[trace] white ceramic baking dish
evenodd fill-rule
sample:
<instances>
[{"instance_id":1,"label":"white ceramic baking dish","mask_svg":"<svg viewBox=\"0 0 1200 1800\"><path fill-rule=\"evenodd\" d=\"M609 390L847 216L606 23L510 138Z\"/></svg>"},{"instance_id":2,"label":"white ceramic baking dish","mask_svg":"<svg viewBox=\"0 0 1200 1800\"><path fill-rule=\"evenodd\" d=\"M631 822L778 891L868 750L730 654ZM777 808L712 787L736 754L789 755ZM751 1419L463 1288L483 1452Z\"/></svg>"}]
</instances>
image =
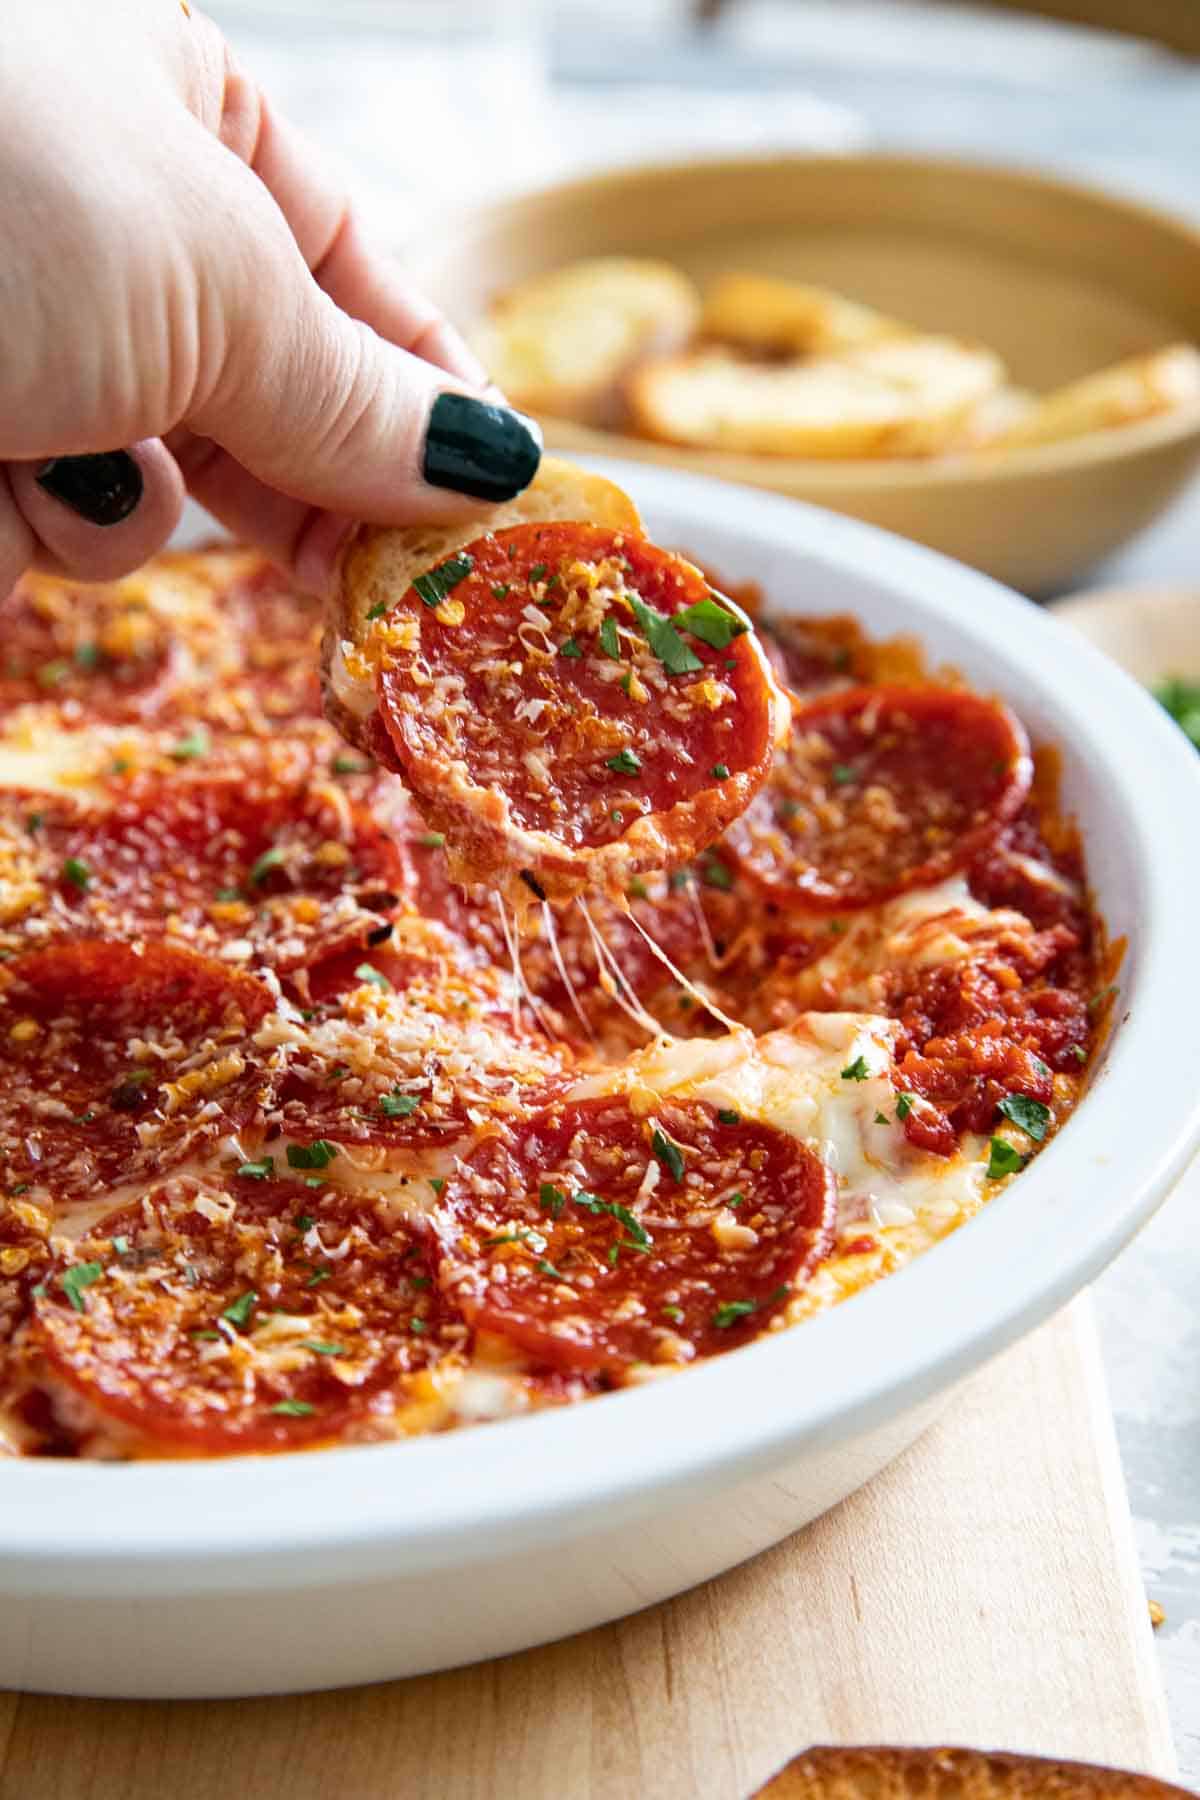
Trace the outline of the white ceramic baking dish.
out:
<instances>
[{"instance_id":1,"label":"white ceramic baking dish","mask_svg":"<svg viewBox=\"0 0 1200 1800\"><path fill-rule=\"evenodd\" d=\"M0 1467L0 1685L101 1695L236 1695L379 1680L507 1652L605 1621L686 1588L778 1541L870 1477L917 1436L956 1381L1053 1310L1109 1262L1164 1196L1200 1135L1200 965L1194 928L1200 883L1200 758L1134 682L1061 625L983 577L868 527L784 499L656 469L611 463L605 468L635 493L655 537L691 550L731 578L761 581L776 609L856 613L874 633L905 631L1019 708L1034 737L1062 748L1066 800L1085 828L1092 879L1112 931L1128 937L1117 1025L1095 1084L1060 1138L984 1213L913 1266L826 1316L673 1379L562 1411L405 1444L261 1459L124 1465L29 1460Z\"/></svg>"}]
</instances>

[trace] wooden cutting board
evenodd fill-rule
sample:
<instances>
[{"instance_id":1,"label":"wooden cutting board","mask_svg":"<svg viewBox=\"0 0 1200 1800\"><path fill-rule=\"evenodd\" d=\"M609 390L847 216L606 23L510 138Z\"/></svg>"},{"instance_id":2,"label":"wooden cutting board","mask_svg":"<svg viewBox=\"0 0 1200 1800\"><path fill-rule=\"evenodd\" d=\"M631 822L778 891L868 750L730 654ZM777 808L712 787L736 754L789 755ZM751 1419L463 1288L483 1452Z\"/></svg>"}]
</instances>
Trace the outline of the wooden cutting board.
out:
<instances>
[{"instance_id":1,"label":"wooden cutting board","mask_svg":"<svg viewBox=\"0 0 1200 1800\"><path fill-rule=\"evenodd\" d=\"M740 1800L796 1751L813 1742L957 1742L1104 1761L1169 1777L1176 1769L1089 1304L1085 1298L974 1378L920 1443L869 1486L783 1545L700 1589L620 1623L498 1662L390 1685L290 1699L197 1703L124 1703L0 1695L1 1800L204 1800L232 1792L279 1800Z\"/></svg>"}]
</instances>

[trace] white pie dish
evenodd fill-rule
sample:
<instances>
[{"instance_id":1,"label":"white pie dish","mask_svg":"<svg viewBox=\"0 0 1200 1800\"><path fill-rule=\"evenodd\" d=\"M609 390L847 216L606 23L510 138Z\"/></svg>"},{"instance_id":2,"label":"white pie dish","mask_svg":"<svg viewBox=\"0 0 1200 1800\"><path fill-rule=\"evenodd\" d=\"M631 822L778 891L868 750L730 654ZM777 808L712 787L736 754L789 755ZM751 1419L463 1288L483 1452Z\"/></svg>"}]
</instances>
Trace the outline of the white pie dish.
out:
<instances>
[{"instance_id":1,"label":"white pie dish","mask_svg":"<svg viewBox=\"0 0 1200 1800\"><path fill-rule=\"evenodd\" d=\"M606 461L596 465L631 489L658 539L688 548L734 580L760 580L776 609L856 613L871 632L918 634L934 662L947 661L1018 707L1036 739L1062 748L1065 802L1083 823L1093 883L1112 932L1128 936L1117 1025L1095 1083L1065 1131L990 1208L914 1265L824 1317L673 1379L566 1410L405 1444L261 1459L122 1465L29 1460L0 1467L0 1686L104 1695L197 1696L296 1690L395 1677L506 1652L592 1625L678 1592L777 1541L870 1477L919 1433L953 1384L1091 1280L1164 1197L1200 1137L1200 969L1192 923L1200 878L1200 759L1138 685L1064 627L984 577L871 528L770 495L665 471Z\"/></svg>"}]
</instances>

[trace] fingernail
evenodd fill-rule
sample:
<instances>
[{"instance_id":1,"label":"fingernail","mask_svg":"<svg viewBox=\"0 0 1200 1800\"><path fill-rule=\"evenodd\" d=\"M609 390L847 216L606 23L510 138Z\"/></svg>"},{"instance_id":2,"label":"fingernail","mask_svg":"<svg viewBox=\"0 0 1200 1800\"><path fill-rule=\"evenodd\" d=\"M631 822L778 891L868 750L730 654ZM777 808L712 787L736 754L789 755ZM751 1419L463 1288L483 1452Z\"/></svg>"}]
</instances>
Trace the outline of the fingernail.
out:
<instances>
[{"instance_id":1,"label":"fingernail","mask_svg":"<svg viewBox=\"0 0 1200 1800\"><path fill-rule=\"evenodd\" d=\"M490 501L508 500L527 487L538 469L542 452L542 434L536 422L510 409L468 395L447 392L440 395L432 408L425 444L423 473L426 483Z\"/></svg>"},{"instance_id":2,"label":"fingernail","mask_svg":"<svg viewBox=\"0 0 1200 1800\"><path fill-rule=\"evenodd\" d=\"M132 513L142 498L144 484L141 469L132 456L123 450L107 453L60 457L47 462L37 470L35 479L42 489L93 525L108 527L120 523Z\"/></svg>"}]
</instances>

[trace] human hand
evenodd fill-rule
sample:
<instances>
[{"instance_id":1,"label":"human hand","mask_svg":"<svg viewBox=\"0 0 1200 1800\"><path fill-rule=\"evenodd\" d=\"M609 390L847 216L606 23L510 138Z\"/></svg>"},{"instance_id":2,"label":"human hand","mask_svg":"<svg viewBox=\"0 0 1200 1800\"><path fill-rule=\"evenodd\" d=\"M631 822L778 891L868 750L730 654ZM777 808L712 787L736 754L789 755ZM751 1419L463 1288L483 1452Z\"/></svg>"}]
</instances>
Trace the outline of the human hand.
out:
<instances>
[{"instance_id":1,"label":"human hand","mask_svg":"<svg viewBox=\"0 0 1200 1800\"><path fill-rule=\"evenodd\" d=\"M182 0L45 0L9 12L0 72L0 314L6 351L0 362L0 596L31 562L90 580L128 573L165 541L178 519L186 489L233 530L291 567L304 587L323 589L350 520L439 522L522 490L536 472L541 448L536 425L507 408L454 330L365 242L345 195L238 66L214 25Z\"/></svg>"}]
</instances>

